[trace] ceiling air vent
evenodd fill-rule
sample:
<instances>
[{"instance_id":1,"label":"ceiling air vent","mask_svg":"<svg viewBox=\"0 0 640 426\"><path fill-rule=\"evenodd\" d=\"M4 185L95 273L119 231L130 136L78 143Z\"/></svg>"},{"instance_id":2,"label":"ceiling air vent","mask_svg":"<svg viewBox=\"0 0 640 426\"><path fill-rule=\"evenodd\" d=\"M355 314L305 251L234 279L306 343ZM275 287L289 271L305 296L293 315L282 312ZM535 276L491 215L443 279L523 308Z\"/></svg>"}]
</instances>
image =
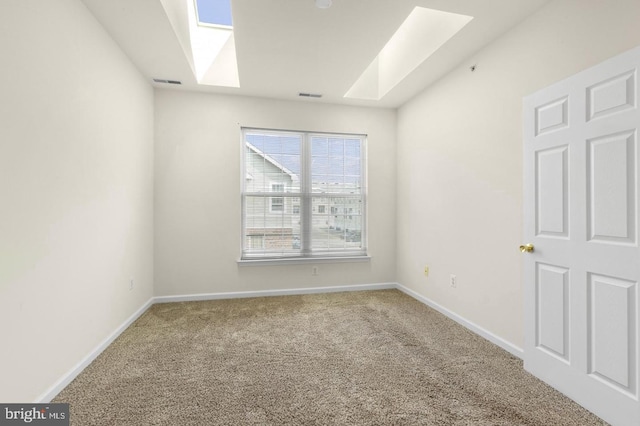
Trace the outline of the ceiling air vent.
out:
<instances>
[{"instance_id":1,"label":"ceiling air vent","mask_svg":"<svg viewBox=\"0 0 640 426\"><path fill-rule=\"evenodd\" d=\"M298 94L300 95L298 96L302 97L319 98L320 98L324 95L321 94L307 93L302 93L302 92Z\"/></svg>"},{"instance_id":2,"label":"ceiling air vent","mask_svg":"<svg viewBox=\"0 0 640 426\"><path fill-rule=\"evenodd\" d=\"M154 78L153 81L157 83L172 84L176 85L180 85L182 84L181 81L174 80L160 79Z\"/></svg>"}]
</instances>

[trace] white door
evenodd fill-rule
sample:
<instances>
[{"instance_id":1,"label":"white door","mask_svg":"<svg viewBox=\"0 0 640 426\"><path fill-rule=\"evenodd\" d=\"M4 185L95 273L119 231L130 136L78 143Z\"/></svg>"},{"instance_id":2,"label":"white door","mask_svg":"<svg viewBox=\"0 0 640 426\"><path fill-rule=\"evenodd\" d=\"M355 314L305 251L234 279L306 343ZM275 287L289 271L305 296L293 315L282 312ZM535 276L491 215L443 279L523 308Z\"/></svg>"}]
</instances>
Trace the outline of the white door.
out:
<instances>
[{"instance_id":1,"label":"white door","mask_svg":"<svg viewBox=\"0 0 640 426\"><path fill-rule=\"evenodd\" d=\"M640 257L638 227L638 202L640 193L638 132L640 127L638 76L640 61L640 47L524 98L524 172L525 244L533 244L533 251L525 253L525 368L613 425L640 425L639 380L639 305Z\"/></svg>"}]
</instances>

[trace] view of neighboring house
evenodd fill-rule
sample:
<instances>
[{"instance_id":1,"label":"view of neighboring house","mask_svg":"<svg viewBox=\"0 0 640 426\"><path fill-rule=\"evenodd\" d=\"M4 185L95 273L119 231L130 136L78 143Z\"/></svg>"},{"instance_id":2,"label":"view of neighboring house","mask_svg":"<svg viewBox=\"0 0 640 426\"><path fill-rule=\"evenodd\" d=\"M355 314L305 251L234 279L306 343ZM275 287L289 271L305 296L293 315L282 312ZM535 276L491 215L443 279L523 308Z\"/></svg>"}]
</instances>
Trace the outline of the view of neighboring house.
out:
<instances>
[{"instance_id":1,"label":"view of neighboring house","mask_svg":"<svg viewBox=\"0 0 640 426\"><path fill-rule=\"evenodd\" d=\"M251 144L246 142L246 187L249 192L277 193L281 196L255 196L246 198L247 215L245 220L246 236L245 248L250 249L288 249L297 248L295 241L300 242L300 223L299 219L300 205L299 198L287 196L283 194L299 191L300 182L297 175Z\"/></svg>"}]
</instances>

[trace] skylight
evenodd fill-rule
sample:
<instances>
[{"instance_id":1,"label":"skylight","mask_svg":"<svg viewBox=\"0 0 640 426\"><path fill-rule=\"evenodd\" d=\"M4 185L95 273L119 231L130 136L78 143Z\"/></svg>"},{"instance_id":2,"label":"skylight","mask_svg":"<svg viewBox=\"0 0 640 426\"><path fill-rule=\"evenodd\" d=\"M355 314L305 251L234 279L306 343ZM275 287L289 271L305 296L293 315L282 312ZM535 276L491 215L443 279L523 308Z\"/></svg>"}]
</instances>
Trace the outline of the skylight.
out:
<instances>
[{"instance_id":1,"label":"skylight","mask_svg":"<svg viewBox=\"0 0 640 426\"><path fill-rule=\"evenodd\" d=\"M197 84L228 87L240 87L235 46L235 40L233 28L231 24L231 11L230 0L153 0L160 2L166 14L192 70ZM203 19L216 23L202 23Z\"/></svg>"},{"instance_id":2,"label":"skylight","mask_svg":"<svg viewBox=\"0 0 640 426\"><path fill-rule=\"evenodd\" d=\"M345 97L350 98L380 100L392 89L471 21L474 17L420 7L415 7L403 23L346 94Z\"/></svg>"},{"instance_id":3,"label":"skylight","mask_svg":"<svg viewBox=\"0 0 640 426\"><path fill-rule=\"evenodd\" d=\"M232 27L232 17L230 0L196 0L196 5L198 20L200 24L221 26L228 27Z\"/></svg>"}]
</instances>

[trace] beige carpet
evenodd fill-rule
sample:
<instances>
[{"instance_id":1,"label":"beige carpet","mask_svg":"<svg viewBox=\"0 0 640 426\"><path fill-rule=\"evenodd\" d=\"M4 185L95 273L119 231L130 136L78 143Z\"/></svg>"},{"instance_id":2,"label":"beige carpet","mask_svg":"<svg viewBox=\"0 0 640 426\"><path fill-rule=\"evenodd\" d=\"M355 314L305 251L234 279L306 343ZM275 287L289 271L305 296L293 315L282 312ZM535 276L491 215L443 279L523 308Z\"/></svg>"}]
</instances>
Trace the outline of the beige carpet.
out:
<instances>
[{"instance_id":1,"label":"beige carpet","mask_svg":"<svg viewBox=\"0 0 640 426\"><path fill-rule=\"evenodd\" d=\"M592 425L605 423L523 370L521 361L440 314L396 290L196 302L155 305L130 327L57 397L54 402L70 402L72 425L433 425Z\"/></svg>"}]
</instances>

